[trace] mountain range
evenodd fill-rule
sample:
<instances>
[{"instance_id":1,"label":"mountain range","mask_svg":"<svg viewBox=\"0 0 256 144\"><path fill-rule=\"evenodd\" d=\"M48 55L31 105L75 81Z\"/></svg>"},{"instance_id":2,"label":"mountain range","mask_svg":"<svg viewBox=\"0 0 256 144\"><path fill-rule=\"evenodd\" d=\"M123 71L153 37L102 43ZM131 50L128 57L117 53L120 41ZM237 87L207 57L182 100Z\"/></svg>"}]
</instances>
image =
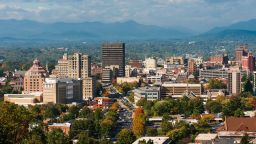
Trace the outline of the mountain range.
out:
<instances>
[{"instance_id":1,"label":"mountain range","mask_svg":"<svg viewBox=\"0 0 256 144\"><path fill-rule=\"evenodd\" d=\"M178 30L171 28L166 28L155 26L139 24L139 23L132 21L121 22L109 23L93 22L71 23L60 22L54 23L43 23L27 20L0 20L0 38L5 39L30 39L53 40L112 40L135 39L159 39L180 38L184 37L191 36L190 32Z\"/></svg>"},{"instance_id":2,"label":"mountain range","mask_svg":"<svg viewBox=\"0 0 256 144\"><path fill-rule=\"evenodd\" d=\"M222 27L217 27L212 29L207 32L197 35L199 34L194 33L189 30L185 29L170 28L148 25L140 24L134 21L118 22L111 23L93 22L69 23L64 22L50 23L45 23L28 20L0 20L0 40L71 40L69 41L76 40L128 40L159 39L178 39L185 38L212 39L256 39L256 19L252 19L252 20L235 23L228 26Z\"/></svg>"}]
</instances>

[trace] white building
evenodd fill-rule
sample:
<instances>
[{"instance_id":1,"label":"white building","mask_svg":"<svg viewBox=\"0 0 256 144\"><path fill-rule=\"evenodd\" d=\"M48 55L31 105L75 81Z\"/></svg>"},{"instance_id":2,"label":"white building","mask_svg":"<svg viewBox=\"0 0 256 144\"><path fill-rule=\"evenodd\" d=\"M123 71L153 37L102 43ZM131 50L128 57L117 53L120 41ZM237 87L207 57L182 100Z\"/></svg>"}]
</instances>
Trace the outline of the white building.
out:
<instances>
[{"instance_id":1,"label":"white building","mask_svg":"<svg viewBox=\"0 0 256 144\"><path fill-rule=\"evenodd\" d=\"M141 98L145 98L147 100L152 101L160 99L160 87L140 87L142 88L138 88L134 90L133 89L134 95L134 102L137 103Z\"/></svg>"},{"instance_id":2,"label":"white building","mask_svg":"<svg viewBox=\"0 0 256 144\"><path fill-rule=\"evenodd\" d=\"M146 58L144 62L144 64L145 68L151 70L155 70L157 66L157 63L155 59L153 58Z\"/></svg>"}]
</instances>

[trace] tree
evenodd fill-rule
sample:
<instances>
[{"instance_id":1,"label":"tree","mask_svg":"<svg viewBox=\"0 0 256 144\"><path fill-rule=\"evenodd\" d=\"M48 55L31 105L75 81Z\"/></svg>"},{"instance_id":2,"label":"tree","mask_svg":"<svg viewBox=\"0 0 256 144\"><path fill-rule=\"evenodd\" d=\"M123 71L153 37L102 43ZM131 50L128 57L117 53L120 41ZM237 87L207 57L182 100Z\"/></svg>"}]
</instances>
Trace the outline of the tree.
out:
<instances>
[{"instance_id":1,"label":"tree","mask_svg":"<svg viewBox=\"0 0 256 144\"><path fill-rule=\"evenodd\" d=\"M53 129L53 130L47 133L47 143L52 144L68 144L68 140L67 138L61 129Z\"/></svg>"},{"instance_id":2,"label":"tree","mask_svg":"<svg viewBox=\"0 0 256 144\"><path fill-rule=\"evenodd\" d=\"M78 140L77 144L89 144L94 143L96 142L87 135L89 135L88 132L83 132L85 131L81 132L78 136Z\"/></svg>"},{"instance_id":3,"label":"tree","mask_svg":"<svg viewBox=\"0 0 256 144\"><path fill-rule=\"evenodd\" d=\"M71 126L70 135L71 138L75 137L83 131L88 131L88 134L91 135L94 131L94 125L93 120L88 120L89 119L85 120L75 120Z\"/></svg>"},{"instance_id":4,"label":"tree","mask_svg":"<svg viewBox=\"0 0 256 144\"><path fill-rule=\"evenodd\" d=\"M190 132L190 128L188 124L183 121L179 121L181 122L176 123L174 127L174 129L173 129L167 133L167 135L171 140L172 138L173 142L176 142L181 139L189 135L191 131Z\"/></svg>"},{"instance_id":5,"label":"tree","mask_svg":"<svg viewBox=\"0 0 256 144\"><path fill-rule=\"evenodd\" d=\"M132 130L134 134L138 137L142 136L144 134L145 128L145 119L144 112L142 108L136 108L134 112L134 114L132 126Z\"/></svg>"},{"instance_id":6,"label":"tree","mask_svg":"<svg viewBox=\"0 0 256 144\"><path fill-rule=\"evenodd\" d=\"M22 141L22 143L27 144L42 144L46 143L46 138L45 133L43 129L43 125L38 125L40 126L36 126L30 130L29 135L27 138Z\"/></svg>"},{"instance_id":7,"label":"tree","mask_svg":"<svg viewBox=\"0 0 256 144\"><path fill-rule=\"evenodd\" d=\"M250 141L249 137L247 133L245 133L245 134L241 139L240 144L249 144L250 142Z\"/></svg>"},{"instance_id":8,"label":"tree","mask_svg":"<svg viewBox=\"0 0 256 144\"><path fill-rule=\"evenodd\" d=\"M85 106L86 107L82 107L84 108L79 112L79 117L82 118L93 118L93 114L92 110Z\"/></svg>"},{"instance_id":9,"label":"tree","mask_svg":"<svg viewBox=\"0 0 256 144\"><path fill-rule=\"evenodd\" d=\"M153 128L147 128L146 133L147 136L157 136L158 134L157 129Z\"/></svg>"},{"instance_id":10,"label":"tree","mask_svg":"<svg viewBox=\"0 0 256 144\"><path fill-rule=\"evenodd\" d=\"M221 80L215 79L210 79L208 83L209 83L208 87L210 88L208 89L225 89L226 87L227 86L223 83L222 82Z\"/></svg>"},{"instance_id":11,"label":"tree","mask_svg":"<svg viewBox=\"0 0 256 144\"><path fill-rule=\"evenodd\" d=\"M128 97L129 101L134 102L134 92L131 92Z\"/></svg>"},{"instance_id":12,"label":"tree","mask_svg":"<svg viewBox=\"0 0 256 144\"><path fill-rule=\"evenodd\" d=\"M68 111L71 116L73 119L77 117L79 114L79 110L80 110L78 106L74 106L74 105L70 107L69 107Z\"/></svg>"},{"instance_id":13,"label":"tree","mask_svg":"<svg viewBox=\"0 0 256 144\"><path fill-rule=\"evenodd\" d=\"M113 126L114 122L110 119L103 119L101 123L100 122L101 130L101 134L106 137L107 136L109 136Z\"/></svg>"},{"instance_id":14,"label":"tree","mask_svg":"<svg viewBox=\"0 0 256 144\"><path fill-rule=\"evenodd\" d=\"M37 135L30 135L30 136L22 141L23 144L44 144L44 142L42 142L41 138Z\"/></svg>"},{"instance_id":15,"label":"tree","mask_svg":"<svg viewBox=\"0 0 256 144\"><path fill-rule=\"evenodd\" d=\"M247 79L244 84L243 88L243 92L248 92L252 94L253 94L253 86L250 80L248 79Z\"/></svg>"},{"instance_id":16,"label":"tree","mask_svg":"<svg viewBox=\"0 0 256 144\"><path fill-rule=\"evenodd\" d=\"M133 143L136 139L136 138L132 132L130 130L126 129L123 129L118 133L117 138L117 143L120 144L129 144Z\"/></svg>"},{"instance_id":17,"label":"tree","mask_svg":"<svg viewBox=\"0 0 256 144\"><path fill-rule=\"evenodd\" d=\"M165 134L172 129L172 127L171 123L167 120L163 120L160 125L162 133Z\"/></svg>"},{"instance_id":18,"label":"tree","mask_svg":"<svg viewBox=\"0 0 256 144\"><path fill-rule=\"evenodd\" d=\"M117 111L119 107L119 106L118 102L114 102L116 103L113 103L110 109L114 111Z\"/></svg>"},{"instance_id":19,"label":"tree","mask_svg":"<svg viewBox=\"0 0 256 144\"><path fill-rule=\"evenodd\" d=\"M238 109L236 109L235 113L234 111L234 116L237 117L243 117L244 115L243 109L242 111L239 107Z\"/></svg>"},{"instance_id":20,"label":"tree","mask_svg":"<svg viewBox=\"0 0 256 144\"><path fill-rule=\"evenodd\" d=\"M49 107L48 105L45 111L44 116L45 120L47 118L53 118L57 117L60 113L57 108L53 105L49 105Z\"/></svg>"},{"instance_id":21,"label":"tree","mask_svg":"<svg viewBox=\"0 0 256 144\"><path fill-rule=\"evenodd\" d=\"M29 124L33 121L34 117L25 107L16 105L11 103L7 103L3 102L4 103L0 103L0 143L6 143L4 144L15 143L19 143L28 136L29 132Z\"/></svg>"},{"instance_id":22,"label":"tree","mask_svg":"<svg viewBox=\"0 0 256 144\"><path fill-rule=\"evenodd\" d=\"M207 101L206 105L206 109L211 113L218 113L222 112L222 104L217 101L214 101L211 100Z\"/></svg>"}]
</instances>

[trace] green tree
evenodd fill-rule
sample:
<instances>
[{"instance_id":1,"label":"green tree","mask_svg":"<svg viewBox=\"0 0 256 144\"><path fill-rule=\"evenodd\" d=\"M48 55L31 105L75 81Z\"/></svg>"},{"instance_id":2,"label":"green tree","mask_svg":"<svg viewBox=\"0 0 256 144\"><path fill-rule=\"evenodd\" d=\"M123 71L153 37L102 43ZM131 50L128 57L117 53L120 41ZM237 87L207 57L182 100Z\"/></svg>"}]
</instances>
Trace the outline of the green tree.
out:
<instances>
[{"instance_id":1,"label":"green tree","mask_svg":"<svg viewBox=\"0 0 256 144\"><path fill-rule=\"evenodd\" d=\"M93 118L93 114L92 110L85 106L79 113L79 117L82 118Z\"/></svg>"},{"instance_id":2,"label":"green tree","mask_svg":"<svg viewBox=\"0 0 256 144\"><path fill-rule=\"evenodd\" d=\"M250 143L250 139L247 133L241 138L240 144L249 144Z\"/></svg>"},{"instance_id":3,"label":"green tree","mask_svg":"<svg viewBox=\"0 0 256 144\"><path fill-rule=\"evenodd\" d=\"M33 116L25 107L16 105L15 104L2 102L1 104L0 102L0 143L6 143L4 144L15 143L19 143L28 136L29 132L29 124L33 121L34 117Z\"/></svg>"},{"instance_id":4,"label":"green tree","mask_svg":"<svg viewBox=\"0 0 256 144\"><path fill-rule=\"evenodd\" d=\"M208 87L209 85L209 89L225 89L226 87L227 86L223 83L222 82L221 80L215 79L210 79L208 83L209 83Z\"/></svg>"},{"instance_id":5,"label":"green tree","mask_svg":"<svg viewBox=\"0 0 256 144\"><path fill-rule=\"evenodd\" d=\"M44 116L45 120L47 118L53 118L57 117L60 113L58 109L53 105L49 105L49 107L48 105L45 111Z\"/></svg>"},{"instance_id":6,"label":"green tree","mask_svg":"<svg viewBox=\"0 0 256 144\"><path fill-rule=\"evenodd\" d=\"M47 143L52 144L68 144L68 139L65 135L61 129L53 129L53 130L47 133Z\"/></svg>"},{"instance_id":7,"label":"green tree","mask_svg":"<svg viewBox=\"0 0 256 144\"><path fill-rule=\"evenodd\" d=\"M46 138L45 133L43 129L43 125L41 124L37 126L36 126L30 130L29 135L27 138L22 141L22 143L27 144L42 144L46 143Z\"/></svg>"},{"instance_id":8,"label":"green tree","mask_svg":"<svg viewBox=\"0 0 256 144\"><path fill-rule=\"evenodd\" d=\"M250 80L248 79L247 79L244 84L243 88L243 92L248 92L252 94L253 94L253 86Z\"/></svg>"},{"instance_id":9,"label":"green tree","mask_svg":"<svg viewBox=\"0 0 256 144\"><path fill-rule=\"evenodd\" d=\"M157 136L158 134L157 129L153 128L147 128L146 131L146 135L149 136Z\"/></svg>"},{"instance_id":10,"label":"green tree","mask_svg":"<svg viewBox=\"0 0 256 144\"><path fill-rule=\"evenodd\" d=\"M236 117L243 117L244 115L243 109L242 111L240 108L239 108L235 110L234 115Z\"/></svg>"},{"instance_id":11,"label":"green tree","mask_svg":"<svg viewBox=\"0 0 256 144\"><path fill-rule=\"evenodd\" d=\"M208 100L210 101L207 101L206 105L206 109L211 113L218 113L222 112L222 104L220 102L216 101Z\"/></svg>"},{"instance_id":12,"label":"green tree","mask_svg":"<svg viewBox=\"0 0 256 144\"><path fill-rule=\"evenodd\" d=\"M90 135L95 131L94 126L93 120L75 120L71 126L70 135L70 137L74 138L75 137L83 131L88 131L89 136Z\"/></svg>"},{"instance_id":13,"label":"green tree","mask_svg":"<svg viewBox=\"0 0 256 144\"><path fill-rule=\"evenodd\" d=\"M117 143L120 144L129 144L133 143L136 139L136 138L132 132L130 130L126 129L123 129L118 133L117 138Z\"/></svg>"}]
</instances>

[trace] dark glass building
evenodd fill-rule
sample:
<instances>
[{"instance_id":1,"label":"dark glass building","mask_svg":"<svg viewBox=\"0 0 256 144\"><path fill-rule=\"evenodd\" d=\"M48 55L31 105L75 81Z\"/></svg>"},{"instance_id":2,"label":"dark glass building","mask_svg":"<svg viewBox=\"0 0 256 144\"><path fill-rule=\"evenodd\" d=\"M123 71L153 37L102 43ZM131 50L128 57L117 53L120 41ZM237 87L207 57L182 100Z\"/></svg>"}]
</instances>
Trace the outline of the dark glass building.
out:
<instances>
[{"instance_id":1,"label":"dark glass building","mask_svg":"<svg viewBox=\"0 0 256 144\"><path fill-rule=\"evenodd\" d=\"M121 77L125 76L125 43L104 43L102 46L102 64L103 68L110 66L117 66L118 68L118 74L117 76Z\"/></svg>"}]
</instances>

